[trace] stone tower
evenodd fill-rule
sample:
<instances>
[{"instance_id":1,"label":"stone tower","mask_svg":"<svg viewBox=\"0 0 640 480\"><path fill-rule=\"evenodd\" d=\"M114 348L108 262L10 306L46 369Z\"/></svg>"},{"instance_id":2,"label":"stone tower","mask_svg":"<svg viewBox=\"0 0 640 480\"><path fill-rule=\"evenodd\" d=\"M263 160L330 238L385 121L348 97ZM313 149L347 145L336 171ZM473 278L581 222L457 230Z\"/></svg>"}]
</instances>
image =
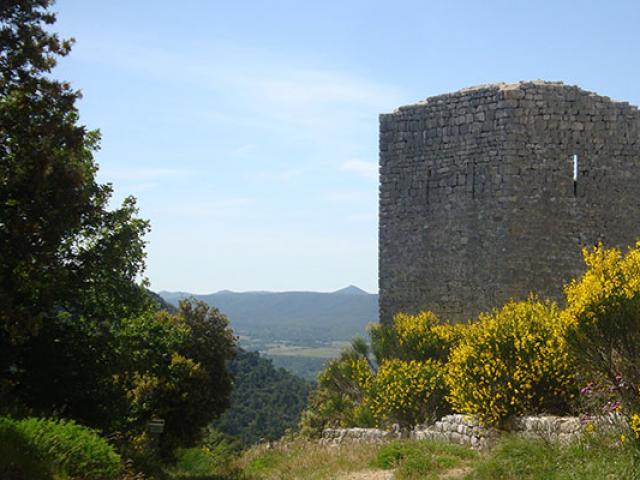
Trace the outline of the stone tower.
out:
<instances>
[{"instance_id":1,"label":"stone tower","mask_svg":"<svg viewBox=\"0 0 640 480\"><path fill-rule=\"evenodd\" d=\"M602 241L608 246L632 245L640 236L640 113L636 107L561 83L536 81L475 87L434 97L380 116L379 281L381 322L389 322L396 311L414 312L428 308L447 320L465 321L512 298L521 299L534 291L548 298L561 299L563 283L584 271L580 248Z\"/></svg>"}]
</instances>

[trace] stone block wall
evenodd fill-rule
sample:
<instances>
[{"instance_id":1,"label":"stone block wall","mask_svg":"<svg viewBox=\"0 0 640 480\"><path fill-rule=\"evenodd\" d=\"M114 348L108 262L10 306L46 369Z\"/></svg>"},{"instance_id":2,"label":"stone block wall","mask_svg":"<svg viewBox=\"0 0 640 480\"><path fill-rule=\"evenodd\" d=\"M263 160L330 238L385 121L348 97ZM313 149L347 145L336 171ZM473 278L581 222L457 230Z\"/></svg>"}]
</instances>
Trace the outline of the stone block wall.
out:
<instances>
[{"instance_id":1,"label":"stone block wall","mask_svg":"<svg viewBox=\"0 0 640 480\"><path fill-rule=\"evenodd\" d=\"M602 241L609 246L632 245L640 236L640 113L637 108L575 87L552 82L524 82L511 85L502 84L481 86L431 98L380 116L379 271L380 311L382 322L389 322L396 311L415 312L428 309L448 320L465 321L512 298L523 299L532 291L553 299L561 299L562 284L583 271L581 248ZM574 154L578 159L578 178L574 185Z\"/></svg>"},{"instance_id":2,"label":"stone block wall","mask_svg":"<svg viewBox=\"0 0 640 480\"><path fill-rule=\"evenodd\" d=\"M578 417L536 416L531 416L515 418L504 430L491 429L483 427L477 419L465 415L456 414L446 416L431 426L425 427L418 427L412 431L411 438L418 440L424 439L446 441L466 445L479 449L490 447L500 436L506 432L526 438L540 438L550 441L566 442L573 439L581 433L583 427Z\"/></svg>"},{"instance_id":3,"label":"stone block wall","mask_svg":"<svg viewBox=\"0 0 640 480\"><path fill-rule=\"evenodd\" d=\"M483 449L492 446L502 434L508 433L525 438L540 438L548 441L567 442L577 437L584 429L579 417L535 416L517 417L505 426L505 430L500 430L483 427L478 420L471 416L456 414L444 416L433 425L425 426L416 426L413 430L405 432L401 431L397 428L390 432L378 429L358 428L330 429L324 429L321 444L331 446L337 446L343 443L378 443L405 438L417 440L435 440L460 444L470 446L475 449ZM614 419L603 418L596 421L602 426L613 423Z\"/></svg>"},{"instance_id":4,"label":"stone block wall","mask_svg":"<svg viewBox=\"0 0 640 480\"><path fill-rule=\"evenodd\" d=\"M380 443L409 437L398 429L388 431L372 428L337 428L335 429L325 429L322 435L321 444L331 446L336 446L345 443Z\"/></svg>"}]
</instances>

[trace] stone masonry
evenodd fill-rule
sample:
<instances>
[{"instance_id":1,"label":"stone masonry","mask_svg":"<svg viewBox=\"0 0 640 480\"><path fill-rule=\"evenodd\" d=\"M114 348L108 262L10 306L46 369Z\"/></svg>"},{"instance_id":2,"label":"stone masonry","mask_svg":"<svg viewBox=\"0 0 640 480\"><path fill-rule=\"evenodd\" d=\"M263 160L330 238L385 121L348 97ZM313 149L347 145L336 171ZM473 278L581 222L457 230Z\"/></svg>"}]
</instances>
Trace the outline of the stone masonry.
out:
<instances>
[{"instance_id":1,"label":"stone masonry","mask_svg":"<svg viewBox=\"0 0 640 480\"><path fill-rule=\"evenodd\" d=\"M433 440L467 445L475 449L482 449L490 447L505 433L524 438L531 438L564 443L573 440L583 433L584 425L579 417L537 416L514 417L501 429L483 427L475 417L459 414L454 414L443 417L433 425L423 426L417 426L410 431L402 432L398 429L388 432L379 429L359 428L325 429L322 436L321 445L336 446L346 443L381 443L404 438L419 440ZM600 430L615 427L620 420L614 417L600 417L590 421Z\"/></svg>"},{"instance_id":2,"label":"stone masonry","mask_svg":"<svg viewBox=\"0 0 640 480\"><path fill-rule=\"evenodd\" d=\"M608 246L631 246L640 236L640 111L635 107L563 83L538 81L481 86L431 98L380 116L379 281L381 322L390 322L395 311L414 313L426 308L451 321L466 321L510 299L525 299L531 291L551 299L562 299L562 285L583 271L581 248L601 241ZM577 178L573 175L577 157Z\"/></svg>"}]
</instances>

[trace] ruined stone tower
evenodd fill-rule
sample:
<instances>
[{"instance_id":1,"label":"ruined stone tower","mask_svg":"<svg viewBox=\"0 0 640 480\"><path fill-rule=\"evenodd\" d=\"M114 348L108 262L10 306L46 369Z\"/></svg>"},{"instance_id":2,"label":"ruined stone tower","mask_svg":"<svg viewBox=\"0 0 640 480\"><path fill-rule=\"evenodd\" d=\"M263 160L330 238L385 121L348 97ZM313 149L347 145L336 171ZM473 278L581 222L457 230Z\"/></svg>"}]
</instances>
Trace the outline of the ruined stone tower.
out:
<instances>
[{"instance_id":1,"label":"ruined stone tower","mask_svg":"<svg viewBox=\"0 0 640 480\"><path fill-rule=\"evenodd\" d=\"M395 312L428 309L449 320L465 321L512 298L523 299L532 291L553 299L561 299L562 284L583 271L581 246L592 246L601 239L608 246L631 245L640 237L640 112L636 107L571 86L546 81L480 86L428 99L380 116L379 278L381 322L389 322Z\"/></svg>"}]
</instances>

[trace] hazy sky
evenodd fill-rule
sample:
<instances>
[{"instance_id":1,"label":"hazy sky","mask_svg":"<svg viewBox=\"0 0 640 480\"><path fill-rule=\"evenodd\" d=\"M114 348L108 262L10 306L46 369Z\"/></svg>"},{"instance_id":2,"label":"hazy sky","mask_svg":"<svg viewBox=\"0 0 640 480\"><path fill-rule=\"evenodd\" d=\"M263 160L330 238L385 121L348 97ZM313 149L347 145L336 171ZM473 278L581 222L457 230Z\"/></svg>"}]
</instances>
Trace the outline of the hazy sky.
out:
<instances>
[{"instance_id":1,"label":"hazy sky","mask_svg":"<svg viewBox=\"0 0 640 480\"><path fill-rule=\"evenodd\" d=\"M127 193L137 196L142 216L151 220L147 274L154 290L183 290L201 294L219 290L334 290L352 283L372 292L377 291L377 198L378 114L438 94L477 84L528 79L559 80L639 105L640 101L640 7L637 1L483 1L339 1L59 0L54 8L59 14L55 30L78 41L71 55L60 64L57 74L85 93L80 106L82 122L103 132L102 150L98 154L101 181L113 182L118 203Z\"/></svg>"}]
</instances>

